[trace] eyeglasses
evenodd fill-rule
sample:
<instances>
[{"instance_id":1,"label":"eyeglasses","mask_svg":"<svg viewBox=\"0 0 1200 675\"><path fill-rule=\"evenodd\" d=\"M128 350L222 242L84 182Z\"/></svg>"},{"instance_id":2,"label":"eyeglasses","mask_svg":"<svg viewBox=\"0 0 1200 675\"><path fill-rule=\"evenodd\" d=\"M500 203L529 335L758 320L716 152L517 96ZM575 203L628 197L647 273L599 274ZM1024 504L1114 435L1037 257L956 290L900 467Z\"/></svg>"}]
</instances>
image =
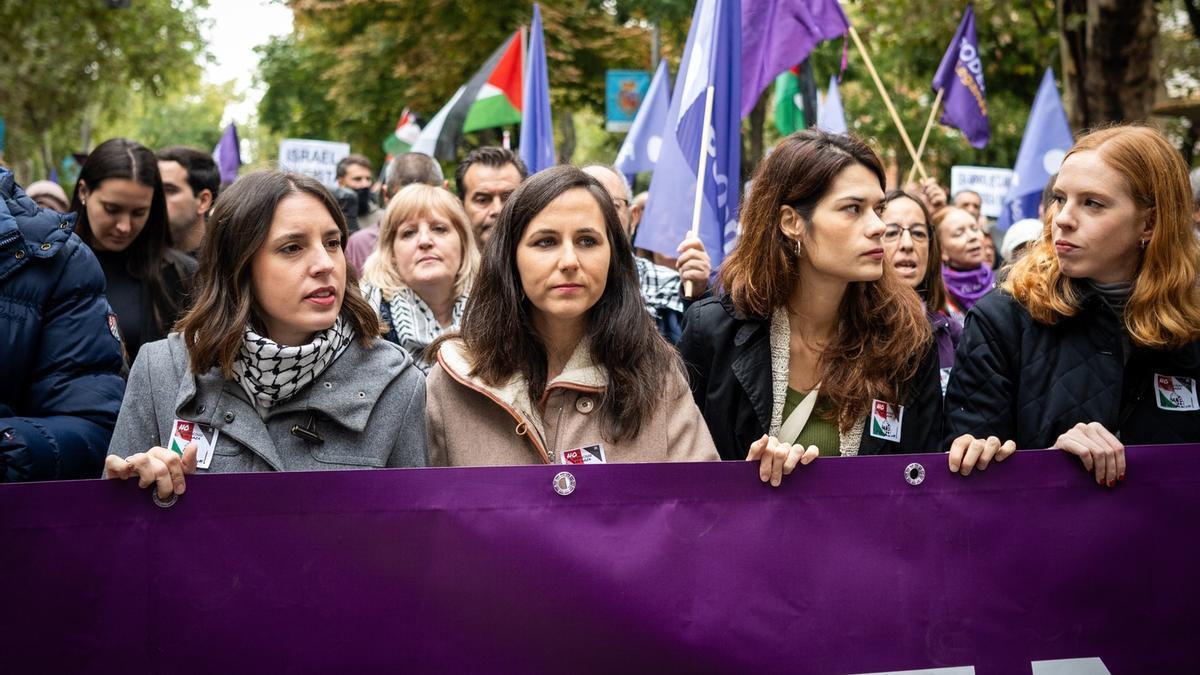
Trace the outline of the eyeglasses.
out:
<instances>
[{"instance_id":1,"label":"eyeglasses","mask_svg":"<svg viewBox=\"0 0 1200 675\"><path fill-rule=\"evenodd\" d=\"M631 201L621 198L613 198L612 201L615 207L618 211L629 208Z\"/></svg>"},{"instance_id":2,"label":"eyeglasses","mask_svg":"<svg viewBox=\"0 0 1200 675\"><path fill-rule=\"evenodd\" d=\"M903 232L907 231L914 243L928 243L930 236L928 227L922 224L916 224L908 227L904 227L894 224L887 224L885 231L882 237L882 241L886 243L891 243L897 241Z\"/></svg>"}]
</instances>

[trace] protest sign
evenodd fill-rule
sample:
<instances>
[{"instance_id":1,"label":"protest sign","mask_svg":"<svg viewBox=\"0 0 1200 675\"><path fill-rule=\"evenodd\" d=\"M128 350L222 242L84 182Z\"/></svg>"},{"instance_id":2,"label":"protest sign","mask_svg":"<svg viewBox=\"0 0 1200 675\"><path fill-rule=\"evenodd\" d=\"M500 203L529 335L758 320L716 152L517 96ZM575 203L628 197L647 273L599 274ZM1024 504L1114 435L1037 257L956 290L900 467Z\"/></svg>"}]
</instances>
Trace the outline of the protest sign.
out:
<instances>
[{"instance_id":1,"label":"protest sign","mask_svg":"<svg viewBox=\"0 0 1200 675\"><path fill-rule=\"evenodd\" d=\"M606 130L612 132L628 132L632 125L651 83L650 72L637 70L608 70L606 74Z\"/></svg>"},{"instance_id":2,"label":"protest sign","mask_svg":"<svg viewBox=\"0 0 1200 675\"><path fill-rule=\"evenodd\" d=\"M11 646L4 665L14 672L134 671L169 661L171 673L247 671L678 672L780 672L865 673L955 667L962 673L1186 672L1195 662L1192 621L1200 594L1193 578L1200 552L1193 528L1200 511L1200 477L1193 468L1200 445L1128 447L1128 479L1112 489L1097 486L1075 457L1059 451L1024 451L967 478L948 472L945 454L821 459L792 473L777 490L758 482L756 462L388 470L192 476L175 506L160 509L132 480L0 485L0 566L7 579L0 631Z\"/></svg>"},{"instance_id":3,"label":"protest sign","mask_svg":"<svg viewBox=\"0 0 1200 675\"><path fill-rule=\"evenodd\" d=\"M333 188L336 180L336 168L339 161L350 154L350 147L348 143L303 139L285 139L280 142L279 159L279 170L296 172L315 178L329 188Z\"/></svg>"},{"instance_id":4,"label":"protest sign","mask_svg":"<svg viewBox=\"0 0 1200 675\"><path fill-rule=\"evenodd\" d=\"M1013 173L1012 169L972 166L952 166L951 171L950 195L954 195L963 190L972 190L981 196L982 206L981 211L985 216L995 219L1000 215L1003 201L1009 191Z\"/></svg>"}]
</instances>

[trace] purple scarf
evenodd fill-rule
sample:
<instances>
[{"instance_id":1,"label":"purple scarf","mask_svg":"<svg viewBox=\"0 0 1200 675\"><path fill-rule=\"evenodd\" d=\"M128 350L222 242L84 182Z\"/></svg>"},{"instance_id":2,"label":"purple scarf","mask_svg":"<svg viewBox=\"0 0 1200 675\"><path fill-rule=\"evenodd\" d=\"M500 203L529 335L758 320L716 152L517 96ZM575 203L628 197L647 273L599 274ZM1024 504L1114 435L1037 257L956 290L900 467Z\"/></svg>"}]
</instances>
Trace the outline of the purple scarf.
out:
<instances>
[{"instance_id":1,"label":"purple scarf","mask_svg":"<svg viewBox=\"0 0 1200 675\"><path fill-rule=\"evenodd\" d=\"M942 274L946 288L956 305L965 313L982 297L994 287L994 272L992 268L985 264L974 270L964 271L955 270L943 263Z\"/></svg>"}]
</instances>

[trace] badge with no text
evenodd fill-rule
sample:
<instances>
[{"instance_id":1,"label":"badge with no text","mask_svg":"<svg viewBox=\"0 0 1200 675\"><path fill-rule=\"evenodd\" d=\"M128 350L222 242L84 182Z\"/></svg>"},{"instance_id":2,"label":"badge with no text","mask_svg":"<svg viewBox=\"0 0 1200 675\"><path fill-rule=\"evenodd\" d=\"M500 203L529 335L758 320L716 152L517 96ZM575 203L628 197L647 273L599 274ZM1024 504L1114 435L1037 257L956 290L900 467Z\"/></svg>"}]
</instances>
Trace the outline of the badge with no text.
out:
<instances>
[{"instance_id":1,"label":"badge with no text","mask_svg":"<svg viewBox=\"0 0 1200 675\"><path fill-rule=\"evenodd\" d=\"M1155 374L1154 379L1154 384L1156 392L1156 401L1158 408L1170 411L1193 411L1200 410L1200 401L1197 396L1195 380L1189 377L1171 376Z\"/></svg>"},{"instance_id":2,"label":"badge with no text","mask_svg":"<svg viewBox=\"0 0 1200 675\"><path fill-rule=\"evenodd\" d=\"M888 441L897 442L901 441L901 430L904 408L905 407L878 400L873 400L871 406L871 416L869 424L869 430L872 437L880 438Z\"/></svg>"}]
</instances>

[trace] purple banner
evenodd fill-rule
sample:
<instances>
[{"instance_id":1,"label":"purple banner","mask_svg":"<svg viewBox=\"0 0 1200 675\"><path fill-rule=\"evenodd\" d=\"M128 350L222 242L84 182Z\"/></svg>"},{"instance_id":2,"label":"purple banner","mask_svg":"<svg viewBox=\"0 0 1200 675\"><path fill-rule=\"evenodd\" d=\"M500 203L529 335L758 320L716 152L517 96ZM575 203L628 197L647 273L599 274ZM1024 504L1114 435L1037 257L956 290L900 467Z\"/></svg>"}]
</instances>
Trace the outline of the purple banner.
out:
<instances>
[{"instance_id":1,"label":"purple banner","mask_svg":"<svg viewBox=\"0 0 1200 675\"><path fill-rule=\"evenodd\" d=\"M1114 489L1099 488L1065 452L1023 452L968 479L947 472L944 455L823 459L797 470L778 490L761 485L750 463L572 466L573 492L560 496L553 481L563 466L195 476L176 505L162 510L132 482L88 481L0 486L0 624L6 672L340 672L363 671L516 672L771 672L862 673L953 667L960 673L1187 672L1197 662L1193 642L1200 596L1194 578L1200 557L1194 533L1200 509L1199 446L1130 447L1128 479ZM1031 663L1084 658L1066 671Z\"/></svg>"}]
</instances>

